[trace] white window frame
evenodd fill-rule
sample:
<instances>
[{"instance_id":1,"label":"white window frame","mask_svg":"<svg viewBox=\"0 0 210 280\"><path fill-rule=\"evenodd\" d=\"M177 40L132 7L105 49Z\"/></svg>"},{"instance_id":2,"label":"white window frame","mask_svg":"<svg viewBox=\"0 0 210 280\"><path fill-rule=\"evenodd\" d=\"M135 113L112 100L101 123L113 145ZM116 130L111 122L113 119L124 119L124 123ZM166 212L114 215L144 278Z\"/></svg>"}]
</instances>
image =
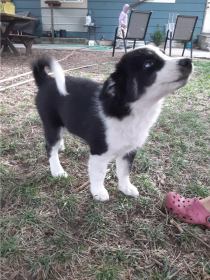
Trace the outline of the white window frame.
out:
<instances>
[{"instance_id":1,"label":"white window frame","mask_svg":"<svg viewBox=\"0 0 210 280\"><path fill-rule=\"evenodd\" d=\"M175 0L147 0L146 2L160 3L174 3L177 1Z\"/></svg>"}]
</instances>

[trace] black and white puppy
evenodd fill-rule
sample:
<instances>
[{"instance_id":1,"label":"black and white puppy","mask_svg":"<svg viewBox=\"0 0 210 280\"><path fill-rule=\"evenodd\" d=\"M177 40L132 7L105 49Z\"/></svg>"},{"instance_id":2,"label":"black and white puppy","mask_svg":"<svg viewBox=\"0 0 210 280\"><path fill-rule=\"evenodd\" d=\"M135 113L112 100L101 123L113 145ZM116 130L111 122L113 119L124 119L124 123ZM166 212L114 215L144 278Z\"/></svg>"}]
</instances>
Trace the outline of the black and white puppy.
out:
<instances>
[{"instance_id":1,"label":"black and white puppy","mask_svg":"<svg viewBox=\"0 0 210 280\"><path fill-rule=\"evenodd\" d=\"M191 60L187 58L172 58L167 56L154 46L144 46L125 54L116 66L116 69L104 83L100 83L84 78L65 76L59 63L51 59L42 59L35 62L33 66L33 73L39 89L36 99L37 109L42 120L45 134L47 154L49 158L51 173L53 177L67 176L59 161L58 150L64 148L62 135L65 127L70 132L84 139L88 144L90 148L89 168L90 186L91 192L94 198L101 201L109 200L109 195L104 186L104 181L108 164L112 159L116 159L116 166L119 183L119 190L126 195L135 197L139 195L137 188L130 183L129 174L137 150L145 141L152 126L160 113L164 97L175 90L186 85L193 68ZM49 76L44 69L47 65L54 74L55 79Z\"/></svg>"}]
</instances>

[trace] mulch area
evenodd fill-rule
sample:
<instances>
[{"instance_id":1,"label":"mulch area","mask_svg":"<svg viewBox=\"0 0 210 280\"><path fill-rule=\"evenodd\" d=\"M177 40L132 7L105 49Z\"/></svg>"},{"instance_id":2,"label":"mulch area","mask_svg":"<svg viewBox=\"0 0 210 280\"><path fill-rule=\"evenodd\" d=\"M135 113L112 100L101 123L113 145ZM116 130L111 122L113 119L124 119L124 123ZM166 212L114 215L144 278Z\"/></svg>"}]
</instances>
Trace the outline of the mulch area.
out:
<instances>
[{"instance_id":1,"label":"mulch area","mask_svg":"<svg viewBox=\"0 0 210 280\"><path fill-rule=\"evenodd\" d=\"M31 63L38 58L45 57L53 57L58 60L62 60L60 63L64 69L68 69L97 63L98 64L110 62L110 63L117 62L124 53L116 53L114 59L111 52L101 51L85 51L83 47L83 49L69 50L40 50L34 49L32 56L28 57L25 56L25 50L19 50L22 56L17 57L12 54L4 54L1 59L1 79L6 79L6 78L28 72L31 70ZM95 73L99 73L99 66L94 66L94 67L82 69L82 72ZM100 67L100 73L106 73L107 70L106 67Z\"/></svg>"}]
</instances>

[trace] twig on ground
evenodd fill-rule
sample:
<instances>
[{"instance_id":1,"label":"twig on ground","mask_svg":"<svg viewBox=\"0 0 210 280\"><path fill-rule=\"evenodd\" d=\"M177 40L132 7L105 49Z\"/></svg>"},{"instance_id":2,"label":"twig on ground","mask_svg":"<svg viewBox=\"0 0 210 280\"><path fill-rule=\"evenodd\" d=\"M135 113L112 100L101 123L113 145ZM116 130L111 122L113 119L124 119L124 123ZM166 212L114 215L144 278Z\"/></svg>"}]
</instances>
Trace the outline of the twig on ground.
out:
<instances>
[{"instance_id":1,"label":"twig on ground","mask_svg":"<svg viewBox=\"0 0 210 280\"><path fill-rule=\"evenodd\" d=\"M60 218L67 224L68 222L62 217L61 217L59 209L57 207L57 212Z\"/></svg>"},{"instance_id":2,"label":"twig on ground","mask_svg":"<svg viewBox=\"0 0 210 280\"><path fill-rule=\"evenodd\" d=\"M179 232L183 233L184 231L178 223L177 223L172 219L171 218L170 223L175 226L178 230Z\"/></svg>"},{"instance_id":3,"label":"twig on ground","mask_svg":"<svg viewBox=\"0 0 210 280\"><path fill-rule=\"evenodd\" d=\"M139 241L152 242L152 241L147 239L135 238L135 241Z\"/></svg>"},{"instance_id":4,"label":"twig on ground","mask_svg":"<svg viewBox=\"0 0 210 280\"><path fill-rule=\"evenodd\" d=\"M168 223L168 217L169 217L168 213L168 209L166 208L165 207L166 211L166 226Z\"/></svg>"},{"instance_id":5,"label":"twig on ground","mask_svg":"<svg viewBox=\"0 0 210 280\"><path fill-rule=\"evenodd\" d=\"M155 210L164 217L167 218L167 216L161 211L157 208L155 206Z\"/></svg>"},{"instance_id":6,"label":"twig on ground","mask_svg":"<svg viewBox=\"0 0 210 280\"><path fill-rule=\"evenodd\" d=\"M79 192L85 188L86 186L90 184L90 181L89 180L83 184L79 187L73 190L72 192L75 193Z\"/></svg>"},{"instance_id":7,"label":"twig on ground","mask_svg":"<svg viewBox=\"0 0 210 280\"><path fill-rule=\"evenodd\" d=\"M201 239L189 231L185 229L183 229L180 227L182 230L188 233L194 237L207 247L210 249L210 245L209 245ZM156 208L155 208L160 214L166 218L167 217L163 212ZM174 222L178 225L175 221Z\"/></svg>"},{"instance_id":8,"label":"twig on ground","mask_svg":"<svg viewBox=\"0 0 210 280\"><path fill-rule=\"evenodd\" d=\"M173 274L169 276L167 276L167 280L173 279L175 275L179 274L178 273L182 268L183 267L180 268Z\"/></svg>"},{"instance_id":9,"label":"twig on ground","mask_svg":"<svg viewBox=\"0 0 210 280\"><path fill-rule=\"evenodd\" d=\"M210 245L209 245L201 239L189 231L185 230L185 231L194 237L202 243L207 247L210 249Z\"/></svg>"},{"instance_id":10,"label":"twig on ground","mask_svg":"<svg viewBox=\"0 0 210 280\"><path fill-rule=\"evenodd\" d=\"M153 261L158 265L161 267L165 266L164 265L155 259L153 257L152 260Z\"/></svg>"},{"instance_id":11,"label":"twig on ground","mask_svg":"<svg viewBox=\"0 0 210 280\"><path fill-rule=\"evenodd\" d=\"M79 187L73 190L72 193L76 193L79 192L85 188L86 186L90 184L90 181L89 180L87 181ZM107 169L106 173L110 172L110 169Z\"/></svg>"},{"instance_id":12,"label":"twig on ground","mask_svg":"<svg viewBox=\"0 0 210 280\"><path fill-rule=\"evenodd\" d=\"M154 267L155 261L152 261L149 265L142 267L138 266L134 269L137 271L141 271L145 269L151 268L153 265Z\"/></svg>"},{"instance_id":13,"label":"twig on ground","mask_svg":"<svg viewBox=\"0 0 210 280\"><path fill-rule=\"evenodd\" d=\"M190 272L194 279L197 279L192 271L185 260L184 258L183 260L184 262Z\"/></svg>"},{"instance_id":14,"label":"twig on ground","mask_svg":"<svg viewBox=\"0 0 210 280\"><path fill-rule=\"evenodd\" d=\"M171 264L171 268L173 265L180 256L181 254L181 250L179 254L175 259L175 261L174 259L172 263Z\"/></svg>"}]
</instances>

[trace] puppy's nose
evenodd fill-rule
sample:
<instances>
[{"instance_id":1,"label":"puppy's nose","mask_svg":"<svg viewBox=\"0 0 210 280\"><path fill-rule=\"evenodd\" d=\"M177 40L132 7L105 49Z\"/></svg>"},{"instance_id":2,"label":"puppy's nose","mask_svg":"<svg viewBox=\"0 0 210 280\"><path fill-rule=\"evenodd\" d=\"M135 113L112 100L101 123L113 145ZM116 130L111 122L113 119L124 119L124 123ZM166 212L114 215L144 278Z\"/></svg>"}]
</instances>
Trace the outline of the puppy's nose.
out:
<instances>
[{"instance_id":1,"label":"puppy's nose","mask_svg":"<svg viewBox=\"0 0 210 280\"><path fill-rule=\"evenodd\" d=\"M179 61L179 65L185 67L189 69L192 67L192 63L191 59L187 58L183 59L180 59Z\"/></svg>"}]
</instances>

